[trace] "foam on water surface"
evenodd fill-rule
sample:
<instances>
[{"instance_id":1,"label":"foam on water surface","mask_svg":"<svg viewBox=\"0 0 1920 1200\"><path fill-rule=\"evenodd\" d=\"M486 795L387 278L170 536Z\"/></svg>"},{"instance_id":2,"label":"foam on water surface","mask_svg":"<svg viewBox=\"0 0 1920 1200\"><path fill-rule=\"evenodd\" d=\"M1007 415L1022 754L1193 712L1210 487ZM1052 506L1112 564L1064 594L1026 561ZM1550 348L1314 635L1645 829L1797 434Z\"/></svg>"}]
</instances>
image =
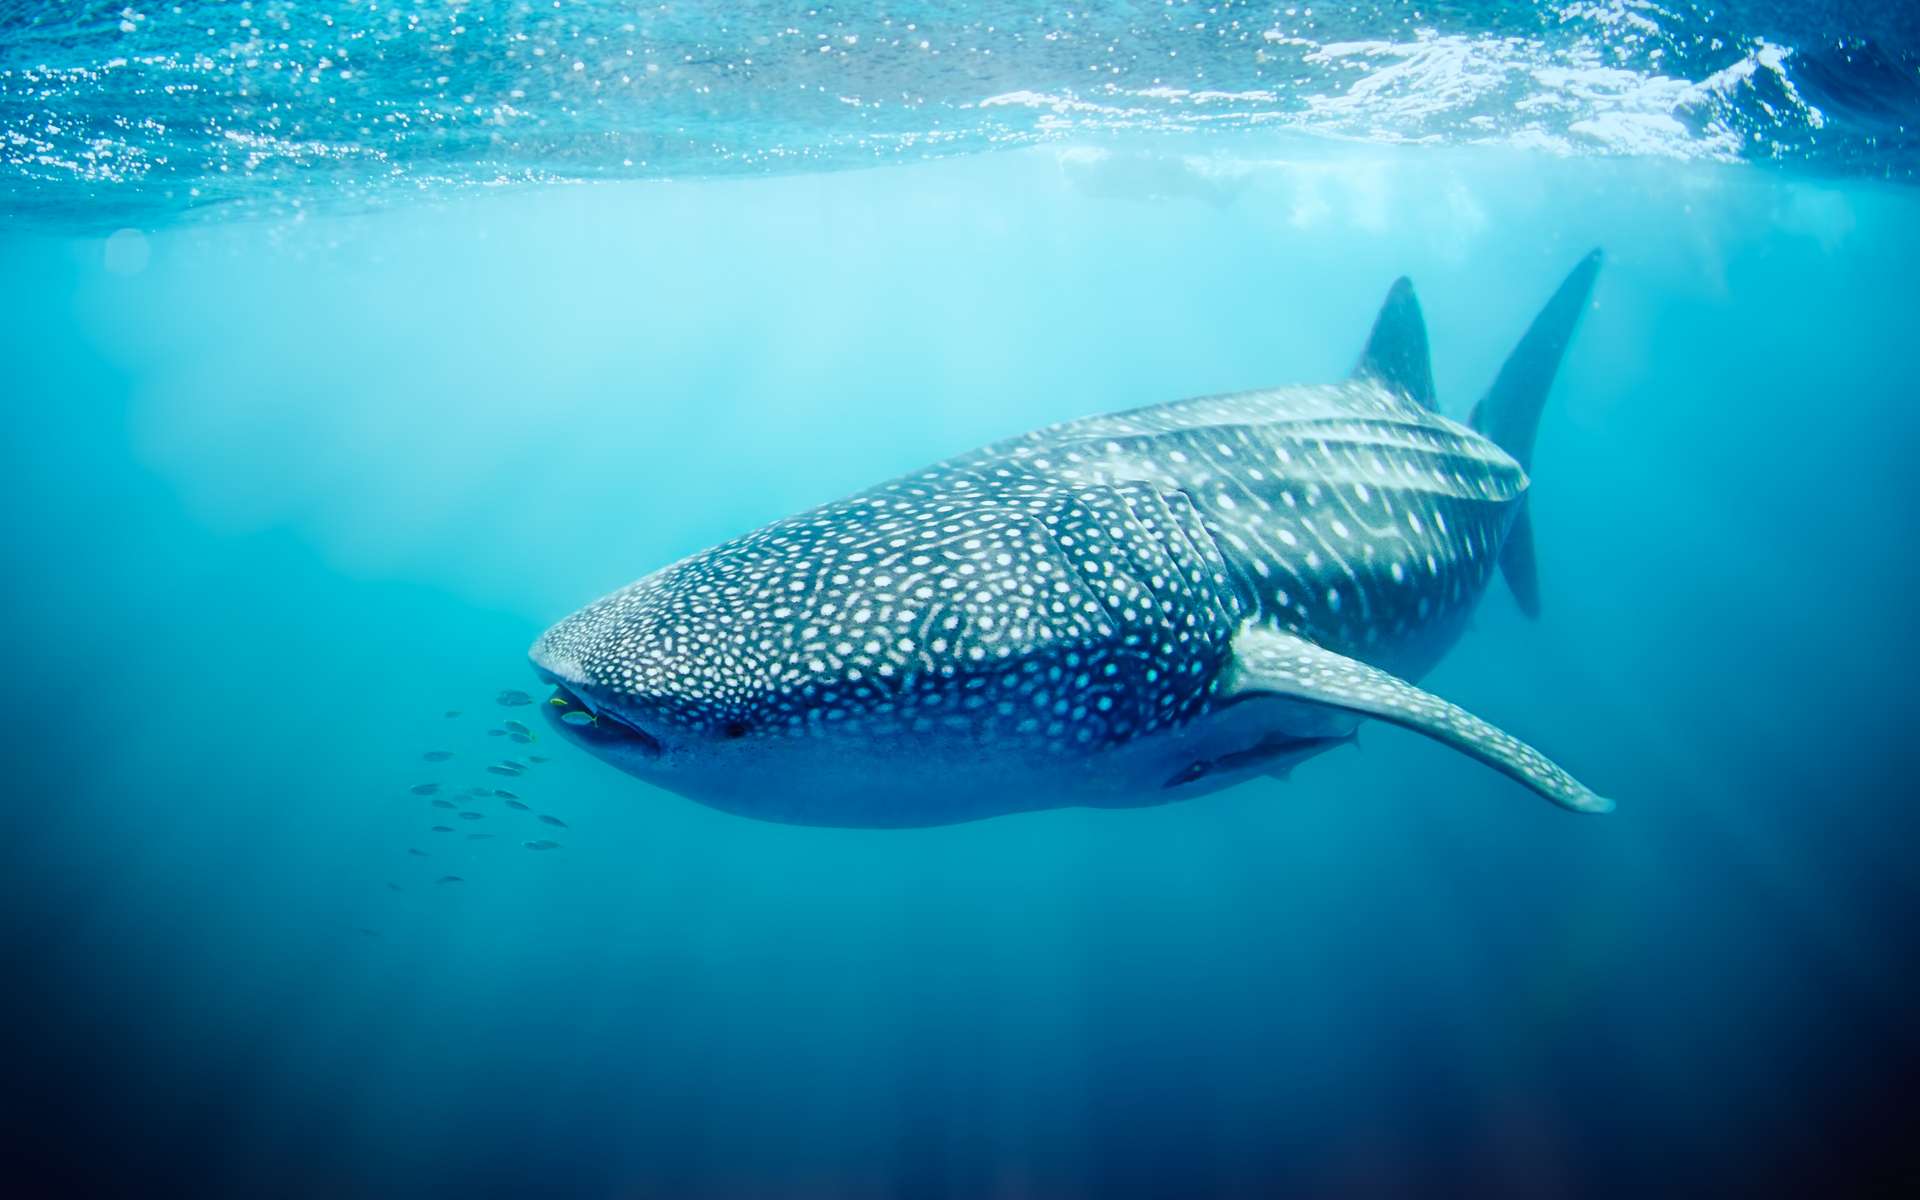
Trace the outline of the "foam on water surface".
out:
<instances>
[{"instance_id":1,"label":"foam on water surface","mask_svg":"<svg viewBox=\"0 0 1920 1200\"><path fill-rule=\"evenodd\" d=\"M1563 155L1647 155L1677 159L1762 160L1905 180L1914 173L1920 76L1912 18L1898 6L1653 4L1643 0L1569 0L1527 7L1508 5L1155 3L1035 10L1024 4L809 7L492 3L415 6L343 0L318 5L262 0L234 5L0 5L0 206L69 228L158 224L213 210L285 215L388 203L399 197L542 182L668 178L848 167L1119 132L1271 127L1345 140L1518 146Z\"/></svg>"}]
</instances>

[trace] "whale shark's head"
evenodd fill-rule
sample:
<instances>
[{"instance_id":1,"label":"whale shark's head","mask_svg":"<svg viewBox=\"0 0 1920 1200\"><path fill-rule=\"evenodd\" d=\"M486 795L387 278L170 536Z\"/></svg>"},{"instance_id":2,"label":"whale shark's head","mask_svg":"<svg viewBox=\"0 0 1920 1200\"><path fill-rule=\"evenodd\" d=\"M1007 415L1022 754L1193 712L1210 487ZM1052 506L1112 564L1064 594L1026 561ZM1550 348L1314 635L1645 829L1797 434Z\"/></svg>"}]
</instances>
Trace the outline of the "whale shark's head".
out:
<instances>
[{"instance_id":1,"label":"whale shark's head","mask_svg":"<svg viewBox=\"0 0 1920 1200\"><path fill-rule=\"evenodd\" d=\"M696 598L702 589L688 586L699 565L696 559L653 574L570 615L545 631L528 652L537 673L554 688L543 707L546 716L569 740L627 772L675 790L682 790L683 776L725 753L728 743L742 741L765 720L766 714L738 684L742 676L737 656L728 652L725 631L733 616L716 604Z\"/></svg>"},{"instance_id":2,"label":"whale shark's head","mask_svg":"<svg viewBox=\"0 0 1920 1200\"><path fill-rule=\"evenodd\" d=\"M1085 764L1090 754L1174 723L1204 694L1203 641L1168 614L1152 640L1119 629L1110 616L1144 613L1118 598L1104 602L1079 580L1094 575L1069 557L1070 547L1091 546L1095 512L1056 527L1004 505L975 504L911 482L787 519L670 565L566 617L542 634L529 651L532 665L555 690L542 707L570 740L611 764L669 791L727 810L795 822L867 825L933 823L1025 807L1038 788L1096 787ZM1156 762L1141 768L1156 785L1177 767Z\"/></svg>"},{"instance_id":3,"label":"whale shark's head","mask_svg":"<svg viewBox=\"0 0 1920 1200\"><path fill-rule=\"evenodd\" d=\"M945 592L928 574L926 556L905 555L896 567L885 554L867 548L858 505L802 515L677 562L583 608L548 628L528 651L533 667L554 689L542 709L568 739L596 756L657 786L727 810L812 822L806 813L767 813L769 806L809 805L830 795L841 809L858 808L863 790L876 810L892 810L942 750L961 758L977 728L943 720L964 711L950 692L963 686L966 666L988 661L960 617L938 605ZM1026 657L1032 646L1009 639L1000 662Z\"/></svg>"}]
</instances>

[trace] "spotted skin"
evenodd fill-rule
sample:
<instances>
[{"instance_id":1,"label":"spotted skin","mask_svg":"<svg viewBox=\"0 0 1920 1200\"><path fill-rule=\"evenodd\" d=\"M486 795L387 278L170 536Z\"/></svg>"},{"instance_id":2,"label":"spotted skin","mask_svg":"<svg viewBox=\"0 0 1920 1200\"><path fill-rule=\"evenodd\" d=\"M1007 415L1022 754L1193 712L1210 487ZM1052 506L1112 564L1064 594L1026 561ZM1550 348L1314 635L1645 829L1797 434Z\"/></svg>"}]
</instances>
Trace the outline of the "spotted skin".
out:
<instances>
[{"instance_id":1,"label":"spotted skin","mask_svg":"<svg viewBox=\"0 0 1920 1200\"><path fill-rule=\"evenodd\" d=\"M562 732L632 773L724 809L773 820L856 826L927 825L1068 804L1115 806L1165 802L1287 767L1348 737L1361 714L1396 720L1467 748L1571 808L1579 787L1504 734L1395 678L1423 674L1455 640L1489 579L1529 482L1523 468L1490 440L1434 411L1411 389L1364 370L1340 383L1211 396L1068 422L986 447L751 532L660 570L556 623L531 648L533 665L562 691L546 709ZM1262 632L1280 634L1324 657L1276 659ZM1268 687L1238 657L1251 644L1267 650Z\"/></svg>"},{"instance_id":2,"label":"spotted skin","mask_svg":"<svg viewBox=\"0 0 1920 1200\"><path fill-rule=\"evenodd\" d=\"M1187 500L1229 575L1236 614L1270 626L1297 630L1317 643L1412 674L1423 673L1445 650L1487 582L1508 523L1528 483L1524 472L1495 445L1377 381L1359 378L1341 384L1210 397L1069 424L993 450L1056 473L1066 482L1110 486L1132 480Z\"/></svg>"},{"instance_id":3,"label":"spotted skin","mask_svg":"<svg viewBox=\"0 0 1920 1200\"><path fill-rule=\"evenodd\" d=\"M1250 627L1237 638L1234 676L1224 691L1270 692L1277 689L1415 729L1471 755L1518 780L1570 811L1595 814L1612 810L1613 802L1592 792L1535 749L1463 709L1365 663L1323 650L1298 636Z\"/></svg>"}]
</instances>

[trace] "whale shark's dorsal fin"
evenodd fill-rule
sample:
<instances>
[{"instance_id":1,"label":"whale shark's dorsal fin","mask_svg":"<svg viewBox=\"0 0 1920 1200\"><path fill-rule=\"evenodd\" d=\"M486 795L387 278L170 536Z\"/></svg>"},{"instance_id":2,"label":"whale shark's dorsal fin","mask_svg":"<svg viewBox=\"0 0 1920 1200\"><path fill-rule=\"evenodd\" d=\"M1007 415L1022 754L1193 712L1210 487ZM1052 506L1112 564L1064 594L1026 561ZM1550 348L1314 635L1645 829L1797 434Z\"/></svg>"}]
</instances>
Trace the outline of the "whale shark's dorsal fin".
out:
<instances>
[{"instance_id":1,"label":"whale shark's dorsal fin","mask_svg":"<svg viewBox=\"0 0 1920 1200\"><path fill-rule=\"evenodd\" d=\"M1319 647L1293 634L1248 622L1236 633L1232 644L1233 656L1219 685L1222 696L1269 694L1309 702L1395 723L1447 744L1512 777L1559 806L1579 814L1611 811L1613 802L1594 793L1532 747L1461 708L1373 666Z\"/></svg>"},{"instance_id":2,"label":"whale shark's dorsal fin","mask_svg":"<svg viewBox=\"0 0 1920 1200\"><path fill-rule=\"evenodd\" d=\"M1590 295L1604 256L1595 248L1580 261L1541 310L1471 414L1470 424L1529 470L1540 413L1564 353ZM1521 610L1531 618L1539 613L1538 584L1527 503L1524 499L1506 538L1500 560L1502 571Z\"/></svg>"},{"instance_id":3,"label":"whale shark's dorsal fin","mask_svg":"<svg viewBox=\"0 0 1920 1200\"><path fill-rule=\"evenodd\" d=\"M1404 393L1423 407L1437 412L1427 333L1422 313L1410 279L1403 276L1393 284L1380 310L1354 375L1370 377Z\"/></svg>"}]
</instances>

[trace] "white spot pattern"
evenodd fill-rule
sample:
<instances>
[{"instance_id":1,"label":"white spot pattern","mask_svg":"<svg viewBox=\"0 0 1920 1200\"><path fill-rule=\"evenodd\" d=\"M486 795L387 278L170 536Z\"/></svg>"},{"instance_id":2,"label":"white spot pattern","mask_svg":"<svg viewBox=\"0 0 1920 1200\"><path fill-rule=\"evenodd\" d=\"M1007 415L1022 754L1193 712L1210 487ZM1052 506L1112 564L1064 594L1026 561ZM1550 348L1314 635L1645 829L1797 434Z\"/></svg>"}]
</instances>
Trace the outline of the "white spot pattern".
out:
<instances>
[{"instance_id":1,"label":"white spot pattern","mask_svg":"<svg viewBox=\"0 0 1920 1200\"><path fill-rule=\"evenodd\" d=\"M1463 751L1518 780L1561 807L1580 813L1610 812L1613 803L1597 795L1529 745L1454 704L1362 662L1326 651L1293 636L1251 629L1236 638L1235 688L1303 697L1403 725Z\"/></svg>"},{"instance_id":2,"label":"white spot pattern","mask_svg":"<svg viewBox=\"0 0 1920 1200\"><path fill-rule=\"evenodd\" d=\"M533 648L536 661L570 664L585 691L642 723L770 738L915 734L971 739L1043 753L1088 753L1191 721L1212 709L1216 684L1242 623L1281 628L1401 674L1418 675L1445 651L1485 584L1527 478L1493 443L1368 379L1337 384L1206 397L1057 425L974 452L760 529L656 572L553 626Z\"/></svg>"}]
</instances>

